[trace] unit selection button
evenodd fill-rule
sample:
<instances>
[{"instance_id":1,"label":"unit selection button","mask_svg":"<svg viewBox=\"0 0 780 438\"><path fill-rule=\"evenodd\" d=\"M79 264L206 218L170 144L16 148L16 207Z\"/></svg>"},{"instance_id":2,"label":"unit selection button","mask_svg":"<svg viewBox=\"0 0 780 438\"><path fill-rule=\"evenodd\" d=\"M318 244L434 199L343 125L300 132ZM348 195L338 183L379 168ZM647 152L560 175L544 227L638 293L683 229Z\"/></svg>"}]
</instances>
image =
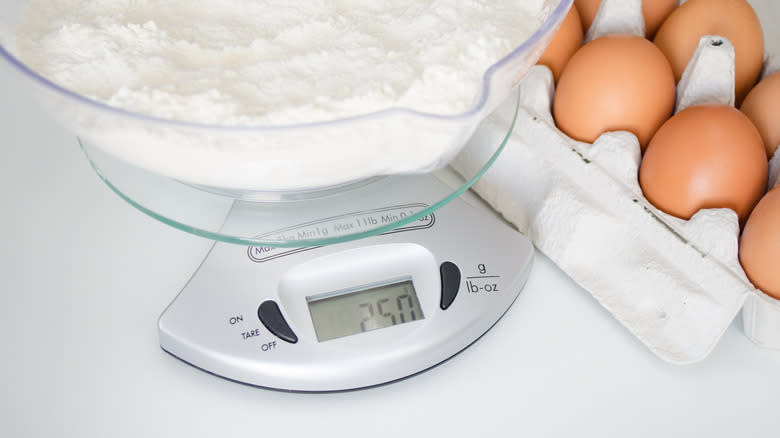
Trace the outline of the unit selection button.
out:
<instances>
[{"instance_id":1,"label":"unit selection button","mask_svg":"<svg viewBox=\"0 0 780 438\"><path fill-rule=\"evenodd\" d=\"M258 317L265 327L273 334L283 340L290 343L297 343L298 339L296 335L289 326L284 318L278 305L275 301L269 300L262 303L258 309Z\"/></svg>"},{"instance_id":2,"label":"unit selection button","mask_svg":"<svg viewBox=\"0 0 780 438\"><path fill-rule=\"evenodd\" d=\"M461 281L461 273L457 265L451 262L445 262L440 265L441 281L441 299L440 306L442 310L448 309L455 299L459 290Z\"/></svg>"}]
</instances>

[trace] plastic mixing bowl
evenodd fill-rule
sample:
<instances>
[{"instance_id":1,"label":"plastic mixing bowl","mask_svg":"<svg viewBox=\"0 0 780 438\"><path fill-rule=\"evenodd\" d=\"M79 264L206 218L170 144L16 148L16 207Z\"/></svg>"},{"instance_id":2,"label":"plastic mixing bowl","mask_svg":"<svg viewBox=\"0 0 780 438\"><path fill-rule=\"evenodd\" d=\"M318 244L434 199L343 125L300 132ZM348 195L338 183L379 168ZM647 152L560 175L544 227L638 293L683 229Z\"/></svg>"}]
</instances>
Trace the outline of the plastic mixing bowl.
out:
<instances>
[{"instance_id":1,"label":"plastic mixing bowl","mask_svg":"<svg viewBox=\"0 0 780 438\"><path fill-rule=\"evenodd\" d=\"M157 118L112 107L62 88L29 68L15 56L15 30L19 24L26 0L10 0L5 3L0 20L0 59L26 78L32 95L64 126L78 135L83 142L98 147L131 164L186 183L237 196L252 192L296 193L329 189L380 175L430 172L446 165L467 141L483 119L505 99L539 57L570 7L573 0L545 0L539 27L530 38L486 71L473 106L461 114L443 115L423 113L403 108L392 108L367 114L324 122L279 126L233 127L201 124ZM334 151L325 160L320 153L324 148ZM382 160L370 159L380 155Z\"/></svg>"}]
</instances>

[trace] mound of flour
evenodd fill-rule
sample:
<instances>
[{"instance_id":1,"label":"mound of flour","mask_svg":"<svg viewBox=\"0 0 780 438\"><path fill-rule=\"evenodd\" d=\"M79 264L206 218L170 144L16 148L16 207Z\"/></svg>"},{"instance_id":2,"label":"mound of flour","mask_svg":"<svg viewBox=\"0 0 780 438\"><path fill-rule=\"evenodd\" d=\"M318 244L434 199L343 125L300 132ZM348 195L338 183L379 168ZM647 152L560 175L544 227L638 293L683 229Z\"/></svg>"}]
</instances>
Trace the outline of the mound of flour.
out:
<instances>
[{"instance_id":1,"label":"mound of flour","mask_svg":"<svg viewBox=\"0 0 780 438\"><path fill-rule=\"evenodd\" d=\"M469 109L478 93L485 70L529 37L541 23L538 15L543 6L542 0L404 0L372 2L349 0L163 0L30 0L17 33L18 57L32 68L65 88L117 107L154 116L210 124L241 125L293 124L339 118L398 106L439 114L455 114Z\"/></svg>"}]
</instances>

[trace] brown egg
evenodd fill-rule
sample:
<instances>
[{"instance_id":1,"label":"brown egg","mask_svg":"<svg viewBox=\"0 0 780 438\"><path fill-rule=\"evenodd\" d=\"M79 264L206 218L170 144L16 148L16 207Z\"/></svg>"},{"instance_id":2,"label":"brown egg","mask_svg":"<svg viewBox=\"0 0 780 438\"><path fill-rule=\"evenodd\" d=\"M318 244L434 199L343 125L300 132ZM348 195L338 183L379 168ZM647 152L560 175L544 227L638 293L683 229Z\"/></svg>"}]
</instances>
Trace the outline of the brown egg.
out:
<instances>
[{"instance_id":1,"label":"brown egg","mask_svg":"<svg viewBox=\"0 0 780 438\"><path fill-rule=\"evenodd\" d=\"M689 0L674 11L663 24L657 33L654 42L662 50L669 60L675 74L675 79L679 81L702 36L707 35L718 35L726 38L733 44L735 52L735 91L737 104L741 103L751 88L756 82L762 69L764 57L764 42L762 29L758 17L749 3L744 0Z\"/></svg>"},{"instance_id":2,"label":"brown egg","mask_svg":"<svg viewBox=\"0 0 780 438\"><path fill-rule=\"evenodd\" d=\"M580 19L576 8L573 4L568 13L550 44L542 55L537 64L544 65L550 68L554 76L555 81L557 82L564 67L573 54L582 46L583 40L583 34Z\"/></svg>"},{"instance_id":3,"label":"brown egg","mask_svg":"<svg viewBox=\"0 0 780 438\"><path fill-rule=\"evenodd\" d=\"M756 206L746 223L740 240L739 255L740 263L751 282L765 293L775 298L780 299L780 251L780 185L767 193Z\"/></svg>"},{"instance_id":4,"label":"brown egg","mask_svg":"<svg viewBox=\"0 0 780 438\"><path fill-rule=\"evenodd\" d=\"M576 140L592 143L604 132L624 130L636 134L643 149L660 125L672 114L675 98L675 86L672 71L665 57L652 43L641 37L629 35L609 35L590 42L577 51L569 61L560 78L554 100L553 111L557 126L565 133Z\"/></svg>"},{"instance_id":5,"label":"brown egg","mask_svg":"<svg viewBox=\"0 0 780 438\"><path fill-rule=\"evenodd\" d=\"M643 0L642 5L642 12L644 17L647 37L652 39L658 29L666 18L679 4L679 0ZM584 32L587 32L596 16L602 0L575 0L575 4L580 12Z\"/></svg>"},{"instance_id":6,"label":"brown egg","mask_svg":"<svg viewBox=\"0 0 780 438\"><path fill-rule=\"evenodd\" d=\"M700 209L711 208L730 208L738 214L741 224L745 221L755 205L763 195L767 181L768 163L760 135L750 120L738 110L730 106L714 104L689 107L668 120L658 131L648 146L640 166L639 181L645 197L655 206L666 213L687 220Z\"/></svg>"},{"instance_id":7,"label":"brown egg","mask_svg":"<svg viewBox=\"0 0 780 438\"><path fill-rule=\"evenodd\" d=\"M587 33L593 22L600 6L602 0L575 0L574 3L579 12L583 28L583 32Z\"/></svg>"},{"instance_id":8,"label":"brown egg","mask_svg":"<svg viewBox=\"0 0 780 438\"><path fill-rule=\"evenodd\" d=\"M762 137L767 153L768 158L772 158L780 144L780 71L765 78L754 88L750 92L745 99L740 109L744 114L748 116L758 129Z\"/></svg>"}]
</instances>

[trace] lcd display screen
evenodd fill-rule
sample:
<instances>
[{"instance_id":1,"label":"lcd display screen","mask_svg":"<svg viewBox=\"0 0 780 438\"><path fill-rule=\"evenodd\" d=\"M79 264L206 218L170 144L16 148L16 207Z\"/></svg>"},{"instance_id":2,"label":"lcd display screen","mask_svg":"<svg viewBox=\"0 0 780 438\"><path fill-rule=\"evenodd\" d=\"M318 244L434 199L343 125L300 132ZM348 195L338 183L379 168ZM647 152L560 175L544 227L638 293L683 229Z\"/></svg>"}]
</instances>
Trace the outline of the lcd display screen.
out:
<instances>
[{"instance_id":1,"label":"lcd display screen","mask_svg":"<svg viewBox=\"0 0 780 438\"><path fill-rule=\"evenodd\" d=\"M308 305L317 337L319 342L384 328L417 320L425 319L417 296L411 280L351 291L340 294L325 294L307 298Z\"/></svg>"}]
</instances>

